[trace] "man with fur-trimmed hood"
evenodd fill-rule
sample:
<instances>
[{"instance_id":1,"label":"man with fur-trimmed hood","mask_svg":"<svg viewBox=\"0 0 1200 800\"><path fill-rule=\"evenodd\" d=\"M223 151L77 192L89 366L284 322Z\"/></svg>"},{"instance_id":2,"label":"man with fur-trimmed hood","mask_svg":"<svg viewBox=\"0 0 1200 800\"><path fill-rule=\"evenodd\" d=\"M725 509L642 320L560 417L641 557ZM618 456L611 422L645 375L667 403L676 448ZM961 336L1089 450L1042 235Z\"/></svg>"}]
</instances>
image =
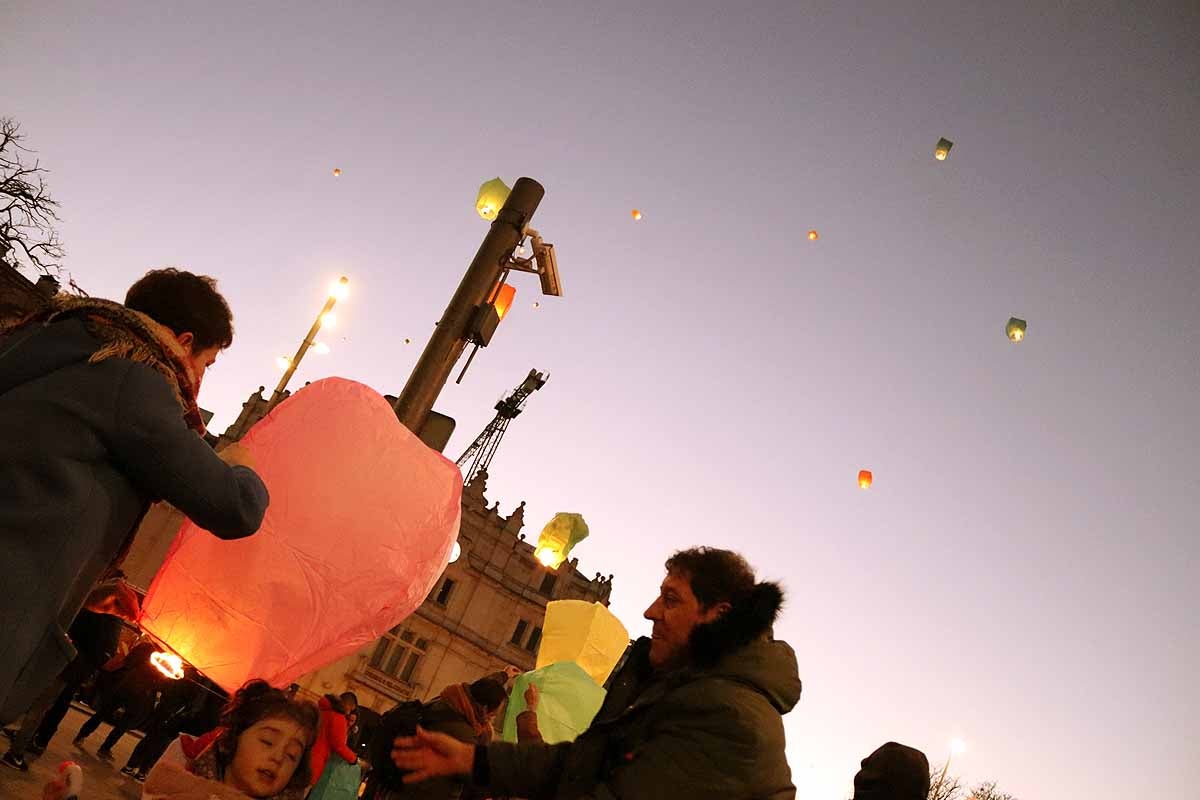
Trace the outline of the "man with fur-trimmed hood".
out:
<instances>
[{"instance_id":1,"label":"man with fur-trimmed hood","mask_svg":"<svg viewBox=\"0 0 1200 800\"><path fill-rule=\"evenodd\" d=\"M645 617L653 622L652 637L634 642L609 682L606 700L588 730L573 742L550 745L533 742L472 747L438 734L420 731L414 737L396 739L392 757L399 768L413 771L406 782L442 775L464 774L496 796L526 797L535 800L648 800L667 797L691 800L782 800L796 796L785 755L782 717L798 703L801 687L794 653L786 643L772 639L772 628L784 598L776 583L758 582L744 558L730 551L701 547L678 552L666 562L667 575Z\"/></svg>"},{"instance_id":2,"label":"man with fur-trimmed hood","mask_svg":"<svg viewBox=\"0 0 1200 800\"><path fill-rule=\"evenodd\" d=\"M247 452L235 444L218 455L205 441L196 397L204 372L233 340L232 313L211 278L171 269L150 272L129 289L125 303L60 295L35 315L0 333L0 549L4 569L0 581L0 722L10 721L46 693L75 652L65 631L81 607L131 618L137 615L137 598L127 586L114 586L111 594L93 592L99 577L126 553L139 522L152 500L166 500L207 530L226 540L250 536L260 527L269 499L265 485L253 470Z\"/></svg>"}]
</instances>

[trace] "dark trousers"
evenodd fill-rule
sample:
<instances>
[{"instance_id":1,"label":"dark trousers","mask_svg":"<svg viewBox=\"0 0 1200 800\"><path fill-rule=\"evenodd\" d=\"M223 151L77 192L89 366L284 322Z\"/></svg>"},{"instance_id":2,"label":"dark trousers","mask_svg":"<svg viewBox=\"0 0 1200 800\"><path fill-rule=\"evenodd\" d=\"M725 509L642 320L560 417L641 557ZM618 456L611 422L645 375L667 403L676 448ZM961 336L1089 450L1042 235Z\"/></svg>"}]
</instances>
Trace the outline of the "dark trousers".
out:
<instances>
[{"instance_id":1,"label":"dark trousers","mask_svg":"<svg viewBox=\"0 0 1200 800\"><path fill-rule=\"evenodd\" d=\"M24 715L21 726L13 738L11 750L16 756L23 756L31 743L44 750L48 745L68 711L72 700L79 687L89 679L94 672L94 668L82 658L77 658L69 664L53 683L34 701Z\"/></svg>"},{"instance_id":2,"label":"dark trousers","mask_svg":"<svg viewBox=\"0 0 1200 800\"><path fill-rule=\"evenodd\" d=\"M112 729L99 748L103 752L109 752L125 733L142 722L148 710L147 706L154 699L138 697L120 692L115 692L103 696L94 714L82 725L76 738L77 742L82 741L96 731L102 722L111 725Z\"/></svg>"}]
</instances>

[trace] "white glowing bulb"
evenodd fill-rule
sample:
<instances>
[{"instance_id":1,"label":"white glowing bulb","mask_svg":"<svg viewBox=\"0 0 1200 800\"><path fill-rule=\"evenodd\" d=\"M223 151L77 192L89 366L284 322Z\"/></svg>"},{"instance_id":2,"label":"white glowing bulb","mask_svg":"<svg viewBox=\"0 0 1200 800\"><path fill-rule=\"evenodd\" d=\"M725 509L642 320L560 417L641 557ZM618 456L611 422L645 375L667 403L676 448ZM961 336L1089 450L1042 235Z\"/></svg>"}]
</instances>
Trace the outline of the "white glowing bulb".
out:
<instances>
[{"instance_id":1,"label":"white glowing bulb","mask_svg":"<svg viewBox=\"0 0 1200 800\"><path fill-rule=\"evenodd\" d=\"M276 364L280 370L286 370L290 367L292 362L290 357L284 356L280 356L276 358Z\"/></svg>"},{"instance_id":2,"label":"white glowing bulb","mask_svg":"<svg viewBox=\"0 0 1200 800\"><path fill-rule=\"evenodd\" d=\"M329 345L323 342L316 342L313 346L314 352L320 355L324 355L329 353L331 349Z\"/></svg>"},{"instance_id":3,"label":"white glowing bulb","mask_svg":"<svg viewBox=\"0 0 1200 800\"><path fill-rule=\"evenodd\" d=\"M329 327L331 328L336 327L337 321L337 317L335 313L331 311L321 314L320 321L322 327Z\"/></svg>"},{"instance_id":4,"label":"white glowing bulb","mask_svg":"<svg viewBox=\"0 0 1200 800\"><path fill-rule=\"evenodd\" d=\"M967 748L967 743L961 737L952 738L949 743L950 750L953 755L960 755L966 752Z\"/></svg>"},{"instance_id":5,"label":"white glowing bulb","mask_svg":"<svg viewBox=\"0 0 1200 800\"><path fill-rule=\"evenodd\" d=\"M339 301L345 299L349 292L348 285L348 278L343 277L330 285L330 295Z\"/></svg>"},{"instance_id":6,"label":"white glowing bulb","mask_svg":"<svg viewBox=\"0 0 1200 800\"><path fill-rule=\"evenodd\" d=\"M453 548L450 556L449 563L454 563L458 560L461 555L461 547L460 543L456 541L453 546Z\"/></svg>"}]
</instances>

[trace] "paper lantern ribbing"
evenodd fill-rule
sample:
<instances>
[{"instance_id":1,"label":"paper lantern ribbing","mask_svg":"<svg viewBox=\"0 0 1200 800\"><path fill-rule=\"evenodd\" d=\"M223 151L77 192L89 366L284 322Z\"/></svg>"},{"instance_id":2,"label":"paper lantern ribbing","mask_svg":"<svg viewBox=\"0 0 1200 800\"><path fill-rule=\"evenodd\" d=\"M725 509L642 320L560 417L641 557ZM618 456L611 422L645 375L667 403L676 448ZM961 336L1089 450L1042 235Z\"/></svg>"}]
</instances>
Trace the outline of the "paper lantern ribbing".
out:
<instances>
[{"instance_id":1,"label":"paper lantern ribbing","mask_svg":"<svg viewBox=\"0 0 1200 800\"><path fill-rule=\"evenodd\" d=\"M221 541L186 521L143 602L142 627L223 688L233 691L250 678L262 678L278 687L371 643L418 608L446 566L458 534L462 476L454 464L427 447L398 421L390 404L373 389L346 379L328 378L303 387L277 407L242 439L272 496L261 530L244 540Z\"/></svg>"},{"instance_id":2,"label":"paper lantern ribbing","mask_svg":"<svg viewBox=\"0 0 1200 800\"><path fill-rule=\"evenodd\" d=\"M561 512L556 514L539 535L535 556L543 565L556 570L569 555L573 547L589 535L589 529L582 516L576 513Z\"/></svg>"}]
</instances>

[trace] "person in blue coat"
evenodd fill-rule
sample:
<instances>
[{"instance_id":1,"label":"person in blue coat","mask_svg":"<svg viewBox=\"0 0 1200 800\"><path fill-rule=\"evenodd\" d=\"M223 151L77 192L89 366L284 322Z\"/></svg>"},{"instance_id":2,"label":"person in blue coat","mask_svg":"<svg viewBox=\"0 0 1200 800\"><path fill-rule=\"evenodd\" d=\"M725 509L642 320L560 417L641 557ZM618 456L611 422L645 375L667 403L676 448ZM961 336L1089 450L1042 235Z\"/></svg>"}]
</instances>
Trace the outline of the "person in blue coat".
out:
<instances>
[{"instance_id":1,"label":"person in blue coat","mask_svg":"<svg viewBox=\"0 0 1200 800\"><path fill-rule=\"evenodd\" d=\"M98 602L92 591L99 578L123 557L150 502L166 500L220 539L239 539L257 532L270 499L245 450L234 444L218 454L202 439L203 427L196 398L204 372L233 339L232 313L212 278L172 269L151 271L131 287L124 303L58 294L46 307L0 334L0 573L0 724L18 717L53 682L76 652L65 630L86 601L93 611L136 615L136 594L120 585L109 603Z\"/></svg>"}]
</instances>

